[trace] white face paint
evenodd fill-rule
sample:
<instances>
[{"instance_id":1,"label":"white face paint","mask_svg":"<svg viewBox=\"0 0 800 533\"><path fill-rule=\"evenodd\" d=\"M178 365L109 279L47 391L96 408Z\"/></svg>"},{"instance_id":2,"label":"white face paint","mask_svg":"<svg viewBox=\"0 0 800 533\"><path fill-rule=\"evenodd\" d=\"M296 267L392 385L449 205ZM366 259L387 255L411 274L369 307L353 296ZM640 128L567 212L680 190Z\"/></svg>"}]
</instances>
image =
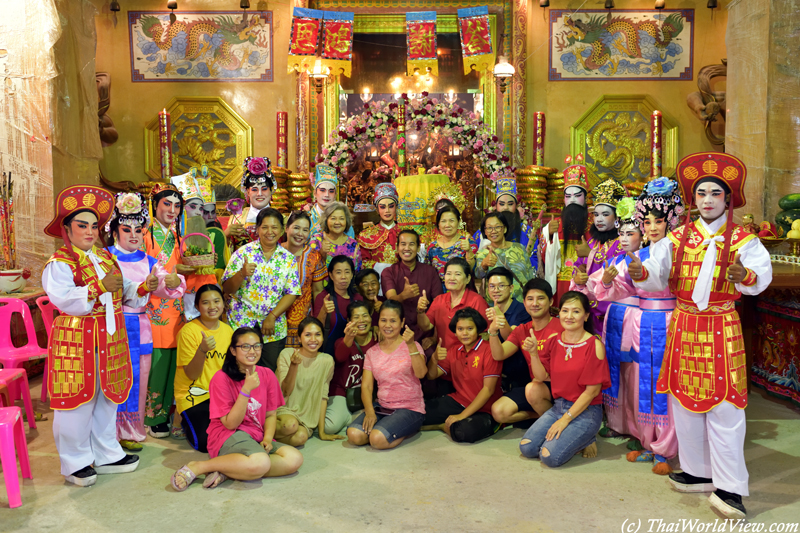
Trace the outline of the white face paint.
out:
<instances>
[{"instance_id":1,"label":"white face paint","mask_svg":"<svg viewBox=\"0 0 800 533\"><path fill-rule=\"evenodd\" d=\"M726 195L724 189L718 184L711 182L704 182L697 186L695 190L695 202L700 212L701 217L709 224L722 216L726 208Z\"/></svg>"},{"instance_id":2,"label":"white face paint","mask_svg":"<svg viewBox=\"0 0 800 533\"><path fill-rule=\"evenodd\" d=\"M632 224L627 224L619 227L619 239L620 245L625 252L634 252L640 249L642 235L638 228Z\"/></svg>"},{"instance_id":3,"label":"white face paint","mask_svg":"<svg viewBox=\"0 0 800 533\"><path fill-rule=\"evenodd\" d=\"M187 218L191 218L195 216L202 216L203 201L199 199L193 199L185 203L184 210Z\"/></svg>"},{"instance_id":4,"label":"white face paint","mask_svg":"<svg viewBox=\"0 0 800 533\"><path fill-rule=\"evenodd\" d=\"M564 194L564 200L565 206L575 203L584 206L586 205L586 192L582 188L575 186L570 186L565 189Z\"/></svg>"},{"instance_id":5,"label":"white face paint","mask_svg":"<svg viewBox=\"0 0 800 533\"><path fill-rule=\"evenodd\" d=\"M595 207L593 212L594 218L594 224L597 230L603 232L611 230L614 226L616 217L613 207L603 204L602 204Z\"/></svg>"}]
</instances>

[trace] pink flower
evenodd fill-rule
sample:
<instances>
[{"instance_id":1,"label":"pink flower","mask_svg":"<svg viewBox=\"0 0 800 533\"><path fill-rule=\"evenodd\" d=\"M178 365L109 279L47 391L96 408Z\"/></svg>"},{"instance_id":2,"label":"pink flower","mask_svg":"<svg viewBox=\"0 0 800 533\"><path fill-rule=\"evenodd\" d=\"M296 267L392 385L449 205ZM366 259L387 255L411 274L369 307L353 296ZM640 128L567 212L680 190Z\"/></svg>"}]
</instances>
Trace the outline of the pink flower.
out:
<instances>
[{"instance_id":1,"label":"pink flower","mask_svg":"<svg viewBox=\"0 0 800 533\"><path fill-rule=\"evenodd\" d=\"M247 164L247 169L251 174L258 175L266 173L268 169L268 167L264 159L260 157L253 157Z\"/></svg>"},{"instance_id":2,"label":"pink flower","mask_svg":"<svg viewBox=\"0 0 800 533\"><path fill-rule=\"evenodd\" d=\"M479 140L474 144L475 149L479 149L483 147L484 143L483 140Z\"/></svg>"},{"instance_id":3,"label":"pink flower","mask_svg":"<svg viewBox=\"0 0 800 533\"><path fill-rule=\"evenodd\" d=\"M242 213L244 205L244 199L238 198L233 198L226 203L226 207L227 211L234 215L237 215Z\"/></svg>"},{"instance_id":4,"label":"pink flower","mask_svg":"<svg viewBox=\"0 0 800 533\"><path fill-rule=\"evenodd\" d=\"M429 104L425 106L426 111L430 112L432 108L432 106L433 105Z\"/></svg>"},{"instance_id":5,"label":"pink flower","mask_svg":"<svg viewBox=\"0 0 800 533\"><path fill-rule=\"evenodd\" d=\"M454 128L454 131L457 133L461 133L463 130L464 129L460 126L458 126Z\"/></svg>"},{"instance_id":6,"label":"pink flower","mask_svg":"<svg viewBox=\"0 0 800 533\"><path fill-rule=\"evenodd\" d=\"M138 194L132 193L125 193L118 198L116 204L118 211L122 214L130 215L131 214L137 213L142 210L142 203Z\"/></svg>"},{"instance_id":7,"label":"pink flower","mask_svg":"<svg viewBox=\"0 0 800 533\"><path fill-rule=\"evenodd\" d=\"M324 155L328 155L329 154L329 150L327 148L323 148L322 150L322 154Z\"/></svg>"}]
</instances>

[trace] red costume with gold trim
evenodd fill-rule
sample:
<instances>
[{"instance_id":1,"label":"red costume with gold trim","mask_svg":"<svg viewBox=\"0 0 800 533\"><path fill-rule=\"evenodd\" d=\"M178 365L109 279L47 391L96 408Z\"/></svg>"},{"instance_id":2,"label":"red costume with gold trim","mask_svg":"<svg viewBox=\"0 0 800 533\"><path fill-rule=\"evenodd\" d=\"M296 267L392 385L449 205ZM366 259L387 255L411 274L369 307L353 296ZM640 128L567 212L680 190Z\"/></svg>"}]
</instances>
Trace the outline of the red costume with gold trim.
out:
<instances>
[{"instance_id":1,"label":"red costume with gold trim","mask_svg":"<svg viewBox=\"0 0 800 533\"><path fill-rule=\"evenodd\" d=\"M48 356L48 389L51 396L51 408L69 410L91 401L96 393L95 351L97 356L103 393L113 403L120 404L126 401L132 385L132 371L124 317L122 311L122 289L112 294L116 331L112 336L106 333L106 308L100 303L99 296L104 292L91 261L82 253L78 251L78 263L67 247L63 245L47 262L58 261L68 265L78 286L88 286L90 299L95 301L90 315L80 316L60 315L54 319ZM101 259L100 265L104 273L121 276L120 268L113 255L104 249L95 249L93 253Z\"/></svg>"},{"instance_id":2,"label":"red costume with gold trim","mask_svg":"<svg viewBox=\"0 0 800 533\"><path fill-rule=\"evenodd\" d=\"M361 251L363 268L373 268L376 263L382 263L393 264L397 262L396 251L398 236L400 229L396 223L391 229L386 229L383 225L378 224L366 228L359 233L358 237L358 241Z\"/></svg>"}]
</instances>

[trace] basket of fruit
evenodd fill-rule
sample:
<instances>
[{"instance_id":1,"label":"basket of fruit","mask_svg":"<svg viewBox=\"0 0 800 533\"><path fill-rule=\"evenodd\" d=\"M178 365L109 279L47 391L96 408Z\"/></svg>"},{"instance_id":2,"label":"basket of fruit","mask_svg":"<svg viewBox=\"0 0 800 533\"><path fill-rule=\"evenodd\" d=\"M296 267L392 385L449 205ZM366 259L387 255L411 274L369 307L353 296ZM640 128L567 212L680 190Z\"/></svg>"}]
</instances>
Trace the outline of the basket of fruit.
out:
<instances>
[{"instance_id":1,"label":"basket of fruit","mask_svg":"<svg viewBox=\"0 0 800 533\"><path fill-rule=\"evenodd\" d=\"M188 234L181 240L181 249L182 263L196 268L198 273L204 273L203 270L209 269L213 272L215 264L215 259L212 239L206 234L197 232ZM192 239L193 243L189 244L192 237L204 237L208 242L202 245L195 244L199 239Z\"/></svg>"}]
</instances>

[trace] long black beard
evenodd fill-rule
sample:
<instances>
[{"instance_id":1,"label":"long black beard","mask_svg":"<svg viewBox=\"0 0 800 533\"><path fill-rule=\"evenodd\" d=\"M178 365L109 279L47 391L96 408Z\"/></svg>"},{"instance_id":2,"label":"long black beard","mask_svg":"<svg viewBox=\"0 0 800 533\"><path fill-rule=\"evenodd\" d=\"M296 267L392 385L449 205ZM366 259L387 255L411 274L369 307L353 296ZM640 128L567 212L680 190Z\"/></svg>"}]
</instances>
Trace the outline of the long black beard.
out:
<instances>
[{"instance_id":1,"label":"long black beard","mask_svg":"<svg viewBox=\"0 0 800 533\"><path fill-rule=\"evenodd\" d=\"M590 228L590 234L593 239L601 244L605 244L605 243L614 239L618 237L618 229L616 228L602 232L598 230L594 224Z\"/></svg>"},{"instance_id":2,"label":"long black beard","mask_svg":"<svg viewBox=\"0 0 800 533\"><path fill-rule=\"evenodd\" d=\"M565 206L561 213L562 227L565 239L572 237L578 239L584 235L588 219L588 208L576 203Z\"/></svg>"},{"instance_id":3,"label":"long black beard","mask_svg":"<svg viewBox=\"0 0 800 533\"><path fill-rule=\"evenodd\" d=\"M516 243L520 243L521 229L521 218L518 211L516 209L512 212L504 212L505 217L509 224L509 230L506 239Z\"/></svg>"}]
</instances>

